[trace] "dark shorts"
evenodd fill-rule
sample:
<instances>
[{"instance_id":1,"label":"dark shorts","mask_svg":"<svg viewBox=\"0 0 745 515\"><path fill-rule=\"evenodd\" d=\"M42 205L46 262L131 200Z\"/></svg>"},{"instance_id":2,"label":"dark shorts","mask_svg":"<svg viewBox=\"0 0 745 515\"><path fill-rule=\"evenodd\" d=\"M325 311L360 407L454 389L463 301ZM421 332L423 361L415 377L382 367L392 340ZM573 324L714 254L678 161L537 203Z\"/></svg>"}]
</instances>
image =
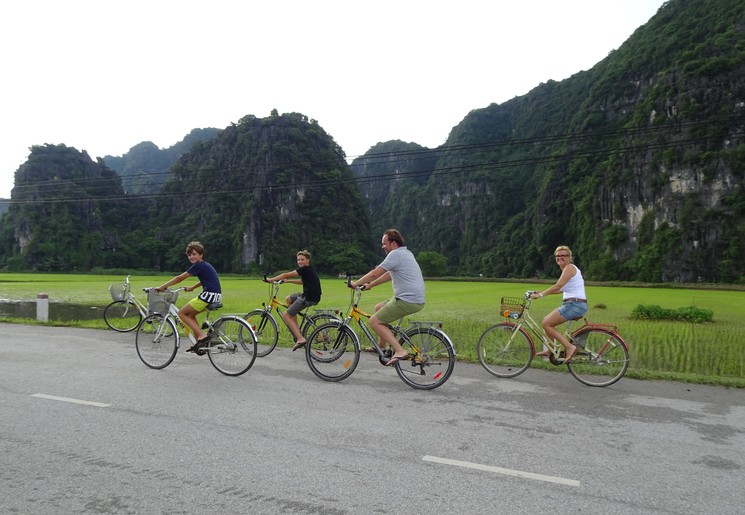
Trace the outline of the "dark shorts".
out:
<instances>
[{"instance_id":1,"label":"dark shorts","mask_svg":"<svg viewBox=\"0 0 745 515\"><path fill-rule=\"evenodd\" d=\"M290 295L290 297L293 302L288 308L286 312L288 315L295 316L304 309L310 306L318 305L318 302L307 301L302 293L295 293Z\"/></svg>"}]
</instances>

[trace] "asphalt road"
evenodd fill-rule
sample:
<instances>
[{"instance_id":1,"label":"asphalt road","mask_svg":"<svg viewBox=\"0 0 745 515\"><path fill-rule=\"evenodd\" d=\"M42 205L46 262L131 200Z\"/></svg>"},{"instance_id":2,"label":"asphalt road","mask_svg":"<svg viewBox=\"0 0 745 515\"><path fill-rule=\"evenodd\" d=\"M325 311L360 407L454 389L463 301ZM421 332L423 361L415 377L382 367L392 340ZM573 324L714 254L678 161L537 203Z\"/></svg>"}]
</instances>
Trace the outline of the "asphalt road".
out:
<instances>
[{"instance_id":1,"label":"asphalt road","mask_svg":"<svg viewBox=\"0 0 745 515\"><path fill-rule=\"evenodd\" d=\"M568 374L531 370L516 379L495 379L477 365L458 363L449 382L430 393L412 389L367 353L353 375L341 383L324 383L309 371L303 353L280 349L256 362L248 374L234 379L214 371L207 358L180 352L171 366L161 371L150 370L137 359L133 335L105 331L0 324L0 512L26 514L93 513L284 513L296 514L571 513L603 514L644 513L741 513L745 504L745 391L670 382L624 380L606 389L583 386Z\"/></svg>"}]
</instances>

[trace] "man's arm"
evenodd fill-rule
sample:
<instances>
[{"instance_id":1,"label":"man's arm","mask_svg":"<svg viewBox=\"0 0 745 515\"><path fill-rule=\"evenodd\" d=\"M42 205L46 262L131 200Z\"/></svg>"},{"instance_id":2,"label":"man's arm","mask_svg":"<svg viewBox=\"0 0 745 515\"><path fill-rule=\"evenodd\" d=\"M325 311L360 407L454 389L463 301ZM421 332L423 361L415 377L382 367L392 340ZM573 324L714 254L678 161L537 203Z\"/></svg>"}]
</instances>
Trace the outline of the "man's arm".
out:
<instances>
[{"instance_id":1,"label":"man's arm","mask_svg":"<svg viewBox=\"0 0 745 515\"><path fill-rule=\"evenodd\" d=\"M355 288L361 285L366 285L367 289L390 280L390 273L383 268L378 266L356 281L349 283L351 287Z\"/></svg>"}]
</instances>

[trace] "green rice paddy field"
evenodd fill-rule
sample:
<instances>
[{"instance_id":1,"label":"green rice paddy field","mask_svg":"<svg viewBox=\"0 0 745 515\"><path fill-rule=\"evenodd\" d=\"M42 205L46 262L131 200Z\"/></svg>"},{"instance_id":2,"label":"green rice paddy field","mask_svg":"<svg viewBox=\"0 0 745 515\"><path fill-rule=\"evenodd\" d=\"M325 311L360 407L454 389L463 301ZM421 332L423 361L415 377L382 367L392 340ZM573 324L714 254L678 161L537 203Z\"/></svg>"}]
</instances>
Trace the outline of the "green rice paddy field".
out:
<instances>
[{"instance_id":1,"label":"green rice paddy field","mask_svg":"<svg viewBox=\"0 0 745 515\"><path fill-rule=\"evenodd\" d=\"M632 362L627 377L662 379L745 387L745 290L687 288L681 287L587 285L589 308L587 318L593 323L616 323L620 334L629 344ZM501 296L520 297L527 289L545 289L545 283L440 281L429 280L427 284L427 306L413 319L440 321L455 345L459 360L477 362L475 350L480 334L489 326L502 321L498 314ZM120 285L124 276L100 275L4 274L0 275L0 299L35 300L38 293L48 293L50 301L104 307L110 302L109 284ZM267 302L270 287L257 278L222 276L224 312L244 313ZM632 308L640 304L652 304L672 309L693 306L714 311L714 322L701 324L670 321L644 321L631 319ZM350 291L340 278L323 278L324 296L319 308L338 308L346 312L350 299ZM389 282L363 294L360 307L370 312L376 303L392 296ZM145 301L142 288L161 284L173 275L146 276L132 275L132 292ZM560 303L560 296L556 295L532 303L532 314L538 320ZM101 310L92 310L93 319L48 323L68 326L105 328ZM298 285L286 284L279 290L282 297L299 289ZM290 345L289 331L281 328L280 345ZM0 319L7 322L36 323L36 320ZM181 302L195 294L182 295ZM533 366L551 366L540 362Z\"/></svg>"}]
</instances>

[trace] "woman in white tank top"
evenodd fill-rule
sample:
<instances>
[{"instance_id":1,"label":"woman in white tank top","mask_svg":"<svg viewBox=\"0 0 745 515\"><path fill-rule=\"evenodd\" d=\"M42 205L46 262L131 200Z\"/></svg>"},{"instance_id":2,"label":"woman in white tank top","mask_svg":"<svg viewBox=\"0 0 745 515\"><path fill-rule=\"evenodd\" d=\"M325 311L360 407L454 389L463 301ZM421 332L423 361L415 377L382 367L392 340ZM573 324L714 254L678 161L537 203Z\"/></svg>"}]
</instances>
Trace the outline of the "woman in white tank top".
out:
<instances>
[{"instance_id":1,"label":"woman in white tank top","mask_svg":"<svg viewBox=\"0 0 745 515\"><path fill-rule=\"evenodd\" d=\"M563 293L563 304L549 313L542 321L542 328L548 337L561 343L565 349L565 356L564 363L570 362L577 350L575 346L567 340L557 327L568 320L578 318L584 315L588 308L584 282L581 272L572 262L572 252L568 246L560 246L555 249L554 255L558 265L561 269L561 275L555 284L543 291L531 294L531 298L535 299L559 292ZM535 355L544 357L548 356L551 351L545 350Z\"/></svg>"}]
</instances>

